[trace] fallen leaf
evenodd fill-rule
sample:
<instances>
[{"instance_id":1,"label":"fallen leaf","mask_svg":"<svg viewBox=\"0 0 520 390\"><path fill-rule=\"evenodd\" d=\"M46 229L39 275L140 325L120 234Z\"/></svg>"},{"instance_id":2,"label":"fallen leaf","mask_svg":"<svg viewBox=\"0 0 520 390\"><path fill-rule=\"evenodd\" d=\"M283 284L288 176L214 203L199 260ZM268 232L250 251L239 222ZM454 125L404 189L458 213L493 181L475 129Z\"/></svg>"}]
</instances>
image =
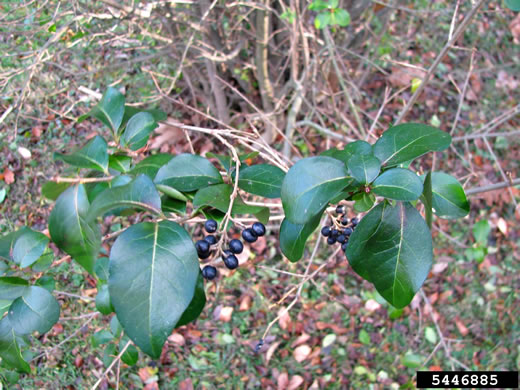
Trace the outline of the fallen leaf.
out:
<instances>
[{"instance_id":1,"label":"fallen leaf","mask_svg":"<svg viewBox=\"0 0 520 390\"><path fill-rule=\"evenodd\" d=\"M168 341L180 346L184 346L185 344L185 338L179 333L173 333L168 337Z\"/></svg>"},{"instance_id":2,"label":"fallen leaf","mask_svg":"<svg viewBox=\"0 0 520 390\"><path fill-rule=\"evenodd\" d=\"M509 27L513 36L515 45L516 44L520 44L520 13L510 22Z\"/></svg>"},{"instance_id":3,"label":"fallen leaf","mask_svg":"<svg viewBox=\"0 0 520 390\"><path fill-rule=\"evenodd\" d=\"M179 383L179 390L193 390L193 384L191 379L189 378L187 378Z\"/></svg>"},{"instance_id":4,"label":"fallen leaf","mask_svg":"<svg viewBox=\"0 0 520 390\"><path fill-rule=\"evenodd\" d=\"M298 347L294 350L293 355L294 359L298 362L302 362L303 361L309 356L311 352L311 348L306 344L303 344Z\"/></svg>"},{"instance_id":5,"label":"fallen leaf","mask_svg":"<svg viewBox=\"0 0 520 390\"><path fill-rule=\"evenodd\" d=\"M504 218L500 217L498 220L497 225L497 227L504 236L507 236L508 234L508 225Z\"/></svg>"},{"instance_id":6,"label":"fallen leaf","mask_svg":"<svg viewBox=\"0 0 520 390\"><path fill-rule=\"evenodd\" d=\"M22 147L18 147L17 152L21 155L23 159L30 159L32 155L30 151L30 150L26 149L28 148Z\"/></svg>"},{"instance_id":7,"label":"fallen leaf","mask_svg":"<svg viewBox=\"0 0 520 390\"><path fill-rule=\"evenodd\" d=\"M370 312L373 312L381 308L381 304L380 304L376 301L373 299L369 299L365 304L365 309Z\"/></svg>"},{"instance_id":8,"label":"fallen leaf","mask_svg":"<svg viewBox=\"0 0 520 390\"><path fill-rule=\"evenodd\" d=\"M234 310L233 307L222 307L222 308L219 315L219 320L223 322L230 322L233 311Z\"/></svg>"},{"instance_id":9,"label":"fallen leaf","mask_svg":"<svg viewBox=\"0 0 520 390\"><path fill-rule=\"evenodd\" d=\"M435 263L432 268L432 273L437 274L442 273L448 266L448 264L446 263Z\"/></svg>"},{"instance_id":10,"label":"fallen leaf","mask_svg":"<svg viewBox=\"0 0 520 390\"><path fill-rule=\"evenodd\" d=\"M407 87L412 85L413 79L418 79L423 80L426 74L426 71L417 68L411 67L392 67L391 73L387 78L390 83L395 87Z\"/></svg>"},{"instance_id":11,"label":"fallen leaf","mask_svg":"<svg viewBox=\"0 0 520 390\"><path fill-rule=\"evenodd\" d=\"M304 383L304 378L298 375L296 375L292 377L287 388L289 390L295 390L299 387Z\"/></svg>"},{"instance_id":12,"label":"fallen leaf","mask_svg":"<svg viewBox=\"0 0 520 390\"><path fill-rule=\"evenodd\" d=\"M4 173L4 180L6 184L11 184L15 182L14 174L9 168L5 168Z\"/></svg>"},{"instance_id":13,"label":"fallen leaf","mask_svg":"<svg viewBox=\"0 0 520 390\"><path fill-rule=\"evenodd\" d=\"M291 319L287 309L286 308L282 308L278 311L279 321L278 319L281 329L286 330L289 326L291 322Z\"/></svg>"},{"instance_id":14,"label":"fallen leaf","mask_svg":"<svg viewBox=\"0 0 520 390\"><path fill-rule=\"evenodd\" d=\"M266 361L265 364L267 366L273 355L276 349L277 349L281 342L276 342L269 346L269 347L266 353L265 358Z\"/></svg>"},{"instance_id":15,"label":"fallen leaf","mask_svg":"<svg viewBox=\"0 0 520 390\"><path fill-rule=\"evenodd\" d=\"M288 374L285 372L279 375L277 379L277 389L280 390L286 390L289 383L289 381Z\"/></svg>"},{"instance_id":16,"label":"fallen leaf","mask_svg":"<svg viewBox=\"0 0 520 390\"><path fill-rule=\"evenodd\" d=\"M40 138L41 134L43 130L43 127L41 126L36 126L32 128L31 132L33 137L36 138Z\"/></svg>"},{"instance_id":17,"label":"fallen leaf","mask_svg":"<svg viewBox=\"0 0 520 390\"><path fill-rule=\"evenodd\" d=\"M462 336L466 336L469 332L468 328L466 327L458 317L456 317L455 320L454 320L457 327Z\"/></svg>"},{"instance_id":18,"label":"fallen leaf","mask_svg":"<svg viewBox=\"0 0 520 390\"><path fill-rule=\"evenodd\" d=\"M252 300L250 296L248 295L243 295L240 301L239 312L251 310L250 309L252 305Z\"/></svg>"},{"instance_id":19,"label":"fallen leaf","mask_svg":"<svg viewBox=\"0 0 520 390\"><path fill-rule=\"evenodd\" d=\"M292 348L295 348L300 345L304 343L310 339L310 335L305 333L304 333L296 339L291 345Z\"/></svg>"}]
</instances>

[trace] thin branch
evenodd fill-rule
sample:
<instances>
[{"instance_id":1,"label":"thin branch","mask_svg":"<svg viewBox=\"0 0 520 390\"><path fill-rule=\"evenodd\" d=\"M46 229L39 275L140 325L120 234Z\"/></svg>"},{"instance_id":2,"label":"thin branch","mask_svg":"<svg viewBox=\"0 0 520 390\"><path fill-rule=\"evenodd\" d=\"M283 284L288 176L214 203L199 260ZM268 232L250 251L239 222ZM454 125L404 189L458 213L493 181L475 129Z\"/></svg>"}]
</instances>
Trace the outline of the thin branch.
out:
<instances>
[{"instance_id":1,"label":"thin branch","mask_svg":"<svg viewBox=\"0 0 520 390\"><path fill-rule=\"evenodd\" d=\"M465 191L466 195L473 195L481 193L500 189L507 188L520 185L520 179L515 179L513 180L499 183L478 187L473 188L466 190Z\"/></svg>"},{"instance_id":2,"label":"thin branch","mask_svg":"<svg viewBox=\"0 0 520 390\"><path fill-rule=\"evenodd\" d=\"M131 341L128 341L125 346L124 346L116 357L94 385L95 386L92 386L91 390L95 390L99 386L106 375L110 372L113 367L121 358L121 357L129 346L131 345Z\"/></svg>"}]
</instances>

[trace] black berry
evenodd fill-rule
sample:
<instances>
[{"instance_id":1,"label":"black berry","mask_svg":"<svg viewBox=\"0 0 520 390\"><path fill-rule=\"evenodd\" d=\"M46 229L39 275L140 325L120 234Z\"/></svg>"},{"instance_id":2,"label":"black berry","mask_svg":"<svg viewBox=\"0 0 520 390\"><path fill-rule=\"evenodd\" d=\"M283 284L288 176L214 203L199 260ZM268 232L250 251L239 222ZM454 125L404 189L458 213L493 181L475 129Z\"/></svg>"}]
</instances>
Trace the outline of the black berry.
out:
<instances>
[{"instance_id":1,"label":"black berry","mask_svg":"<svg viewBox=\"0 0 520 390\"><path fill-rule=\"evenodd\" d=\"M229 256L224 258L223 260L225 265L228 269L232 270L237 268L239 264L238 260L236 256L232 254L232 255Z\"/></svg>"},{"instance_id":2,"label":"black berry","mask_svg":"<svg viewBox=\"0 0 520 390\"><path fill-rule=\"evenodd\" d=\"M208 280L212 280L216 277L217 273L217 271L215 267L210 265L208 265L203 268L202 273L203 277Z\"/></svg>"},{"instance_id":3,"label":"black berry","mask_svg":"<svg viewBox=\"0 0 520 390\"><path fill-rule=\"evenodd\" d=\"M243 249L243 245L241 241L237 239L232 239L229 243L229 248L231 252L235 254L239 254L242 253Z\"/></svg>"},{"instance_id":4,"label":"black berry","mask_svg":"<svg viewBox=\"0 0 520 390\"><path fill-rule=\"evenodd\" d=\"M358 218L354 218L351 220L351 224L354 226L355 226L359 223L359 219Z\"/></svg>"},{"instance_id":5,"label":"black berry","mask_svg":"<svg viewBox=\"0 0 520 390\"><path fill-rule=\"evenodd\" d=\"M224 250L223 252L223 256L225 257L229 256L233 254L234 253L229 250Z\"/></svg>"},{"instance_id":6,"label":"black berry","mask_svg":"<svg viewBox=\"0 0 520 390\"><path fill-rule=\"evenodd\" d=\"M255 234L259 237L263 236L266 232L266 228L265 227L262 223L258 222L255 222L252 226L251 228Z\"/></svg>"},{"instance_id":7,"label":"black berry","mask_svg":"<svg viewBox=\"0 0 520 390\"><path fill-rule=\"evenodd\" d=\"M346 251L348 243L346 242L347 243L343 243L341 247L344 252Z\"/></svg>"},{"instance_id":8,"label":"black berry","mask_svg":"<svg viewBox=\"0 0 520 390\"><path fill-rule=\"evenodd\" d=\"M206 258L210 257L211 253L209 250L208 252L206 252L198 254L198 257L201 259L208 259Z\"/></svg>"},{"instance_id":9,"label":"black berry","mask_svg":"<svg viewBox=\"0 0 520 390\"><path fill-rule=\"evenodd\" d=\"M349 236L352 234L353 230L354 229L347 227L349 228L344 229L343 234L348 237Z\"/></svg>"},{"instance_id":10,"label":"black berry","mask_svg":"<svg viewBox=\"0 0 520 390\"><path fill-rule=\"evenodd\" d=\"M343 217L341 220L341 224L344 226L348 225L349 220L348 219L347 217Z\"/></svg>"},{"instance_id":11,"label":"black berry","mask_svg":"<svg viewBox=\"0 0 520 390\"><path fill-rule=\"evenodd\" d=\"M212 219L205 221L205 229L208 233L212 233L216 232L218 226L216 221Z\"/></svg>"},{"instance_id":12,"label":"black berry","mask_svg":"<svg viewBox=\"0 0 520 390\"><path fill-rule=\"evenodd\" d=\"M335 238L341 233L336 229L332 229L331 232L330 236Z\"/></svg>"},{"instance_id":13,"label":"black berry","mask_svg":"<svg viewBox=\"0 0 520 390\"><path fill-rule=\"evenodd\" d=\"M248 242L251 243L255 242L257 240L257 236L254 231L250 228L246 228L248 229L243 230L242 235L243 239Z\"/></svg>"},{"instance_id":14,"label":"black berry","mask_svg":"<svg viewBox=\"0 0 520 390\"><path fill-rule=\"evenodd\" d=\"M330 227L326 226L324 226L321 230L321 234L326 237L327 237L331 234L331 230Z\"/></svg>"},{"instance_id":15,"label":"black berry","mask_svg":"<svg viewBox=\"0 0 520 390\"><path fill-rule=\"evenodd\" d=\"M336 213L339 214L345 214L345 206L341 205L340 205L336 207Z\"/></svg>"},{"instance_id":16,"label":"black berry","mask_svg":"<svg viewBox=\"0 0 520 390\"><path fill-rule=\"evenodd\" d=\"M217 242L217 240L215 236L211 235L207 235L204 239L204 241L208 242L209 245L215 245Z\"/></svg>"},{"instance_id":17,"label":"black berry","mask_svg":"<svg viewBox=\"0 0 520 390\"><path fill-rule=\"evenodd\" d=\"M327 243L330 245L332 245L336 243L336 238L332 236L329 236L327 239Z\"/></svg>"},{"instance_id":18,"label":"black berry","mask_svg":"<svg viewBox=\"0 0 520 390\"><path fill-rule=\"evenodd\" d=\"M341 234L337 237L336 241L342 244L345 243L347 239L345 235Z\"/></svg>"},{"instance_id":19,"label":"black berry","mask_svg":"<svg viewBox=\"0 0 520 390\"><path fill-rule=\"evenodd\" d=\"M207 241L203 240L200 240L195 243L196 250L200 258L203 255L209 254L210 246L210 245Z\"/></svg>"}]
</instances>

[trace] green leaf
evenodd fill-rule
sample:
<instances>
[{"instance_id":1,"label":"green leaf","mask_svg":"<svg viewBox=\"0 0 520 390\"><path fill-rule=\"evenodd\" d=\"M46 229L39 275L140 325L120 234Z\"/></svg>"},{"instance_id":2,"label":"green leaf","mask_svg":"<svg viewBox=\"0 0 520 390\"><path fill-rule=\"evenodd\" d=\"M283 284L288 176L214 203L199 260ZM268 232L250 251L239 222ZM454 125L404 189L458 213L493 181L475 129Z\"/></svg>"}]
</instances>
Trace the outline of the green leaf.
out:
<instances>
[{"instance_id":1,"label":"green leaf","mask_svg":"<svg viewBox=\"0 0 520 390\"><path fill-rule=\"evenodd\" d=\"M18 339L7 315L0 320L0 356L5 363L9 366L18 370L29 374L31 372L29 364L23 359L19 346Z\"/></svg>"},{"instance_id":2,"label":"green leaf","mask_svg":"<svg viewBox=\"0 0 520 390\"><path fill-rule=\"evenodd\" d=\"M484 246L486 246L488 241L488 237L491 230L491 228L487 220L481 220L474 224L472 229L474 237L476 242Z\"/></svg>"},{"instance_id":3,"label":"green leaf","mask_svg":"<svg viewBox=\"0 0 520 390\"><path fill-rule=\"evenodd\" d=\"M122 173L127 173L130 169L132 162L132 157L122 154L114 154L109 156L109 168Z\"/></svg>"},{"instance_id":4,"label":"green leaf","mask_svg":"<svg viewBox=\"0 0 520 390\"><path fill-rule=\"evenodd\" d=\"M323 0L315 0L309 5L308 9L314 11L320 11L327 8L328 7L328 3Z\"/></svg>"},{"instance_id":5,"label":"green leaf","mask_svg":"<svg viewBox=\"0 0 520 390\"><path fill-rule=\"evenodd\" d=\"M13 260L23 268L30 266L37 261L39 257L43 254L49 242L49 238L41 233L28 229L15 242L13 250Z\"/></svg>"},{"instance_id":6,"label":"green leaf","mask_svg":"<svg viewBox=\"0 0 520 390\"><path fill-rule=\"evenodd\" d=\"M46 275L41 277L37 280L35 281L35 285L41 287L45 289L51 293L55 290L56 284L54 279L50 276Z\"/></svg>"},{"instance_id":7,"label":"green leaf","mask_svg":"<svg viewBox=\"0 0 520 390\"><path fill-rule=\"evenodd\" d=\"M435 214L441 218L450 219L462 218L469 213L470 206L462 186L457 179L450 175L442 172L433 172L431 177L432 185L432 204Z\"/></svg>"},{"instance_id":8,"label":"green leaf","mask_svg":"<svg viewBox=\"0 0 520 390\"><path fill-rule=\"evenodd\" d=\"M173 157L172 155L168 154L156 154L147 157L138 163L129 173L134 175L145 174L153 180L160 168L167 164Z\"/></svg>"},{"instance_id":9,"label":"green leaf","mask_svg":"<svg viewBox=\"0 0 520 390\"><path fill-rule=\"evenodd\" d=\"M117 355L117 347L115 344L111 343L106 346L104 351L102 360L105 367L109 367Z\"/></svg>"},{"instance_id":10,"label":"green leaf","mask_svg":"<svg viewBox=\"0 0 520 390\"><path fill-rule=\"evenodd\" d=\"M101 245L101 233L99 227L95 222L87 223L85 218L89 208L89 203L85 189L82 184L71 186L59 196L49 218L49 232L52 240L58 247L69 255L91 274L93 274L95 260L100 249Z\"/></svg>"},{"instance_id":11,"label":"green leaf","mask_svg":"<svg viewBox=\"0 0 520 390\"><path fill-rule=\"evenodd\" d=\"M239 174L238 186L243 190L249 193L261 196L267 198L279 198L281 195L281 189L283 180L285 176L285 172L275 166L267 164L259 164L257 165L247 166L243 169L240 169Z\"/></svg>"},{"instance_id":12,"label":"green leaf","mask_svg":"<svg viewBox=\"0 0 520 390\"><path fill-rule=\"evenodd\" d=\"M376 199L374 195L375 194L362 192L355 195L351 199L355 201L354 208L355 211L360 213L363 212L370 210L373 206L376 200Z\"/></svg>"},{"instance_id":13,"label":"green leaf","mask_svg":"<svg viewBox=\"0 0 520 390\"><path fill-rule=\"evenodd\" d=\"M353 181L348 175L345 164L333 158L329 157L317 156L303 159L294 164L285 176L282 186L281 196L286 218L294 224L306 224L321 210L346 187Z\"/></svg>"},{"instance_id":14,"label":"green leaf","mask_svg":"<svg viewBox=\"0 0 520 390\"><path fill-rule=\"evenodd\" d=\"M121 325L118 320L116 315L113 315L110 321L110 329L114 337L118 338L123 330Z\"/></svg>"},{"instance_id":15,"label":"green leaf","mask_svg":"<svg viewBox=\"0 0 520 390\"><path fill-rule=\"evenodd\" d=\"M332 148L325 151L320 154L322 156L326 156L334 158L344 162L348 165L348 161L352 156L359 155L372 155L372 145L365 141L360 140L348 143L342 151L336 148Z\"/></svg>"},{"instance_id":16,"label":"green leaf","mask_svg":"<svg viewBox=\"0 0 520 390\"><path fill-rule=\"evenodd\" d=\"M383 202L371 210L361 221L350 238L346 253L349 262L353 268L360 276L373 283L378 292L390 303L397 308L402 308L410 303L414 295L424 283L432 264L433 256L431 234L425 222L417 210L408 203L398 202L396 206L391 206L387 202Z\"/></svg>"},{"instance_id":17,"label":"green leaf","mask_svg":"<svg viewBox=\"0 0 520 390\"><path fill-rule=\"evenodd\" d=\"M413 201L419 198L423 190L423 183L419 176L407 169L399 168L393 168L382 173L373 183L372 190L375 194L390 199L402 201Z\"/></svg>"},{"instance_id":18,"label":"green leaf","mask_svg":"<svg viewBox=\"0 0 520 390\"><path fill-rule=\"evenodd\" d=\"M47 270L52 264L54 260L54 253L51 249L47 247L44 252L37 260L34 264L31 265L31 269L35 272L43 272Z\"/></svg>"},{"instance_id":19,"label":"green leaf","mask_svg":"<svg viewBox=\"0 0 520 390\"><path fill-rule=\"evenodd\" d=\"M5 300L12 301L21 296L26 292L29 287L28 281L17 277L0 277L0 299Z\"/></svg>"},{"instance_id":20,"label":"green leaf","mask_svg":"<svg viewBox=\"0 0 520 390\"><path fill-rule=\"evenodd\" d=\"M138 347L153 358L159 358L164 343L189 305L194 295L197 279L200 271L198 256L191 238L183 228L174 222L164 220L157 223L144 222L133 225L122 233L113 244L110 255L110 267L109 290L112 303L118 318L126 333Z\"/></svg>"},{"instance_id":21,"label":"green leaf","mask_svg":"<svg viewBox=\"0 0 520 390\"><path fill-rule=\"evenodd\" d=\"M394 166L414 159L426 153L433 151L440 151L448 148L451 142L451 135L438 129L427 125L415 123L405 123L393 127L384 132L375 144L373 148L375 156L379 158L383 165L390 166Z\"/></svg>"},{"instance_id":22,"label":"green leaf","mask_svg":"<svg viewBox=\"0 0 520 390\"><path fill-rule=\"evenodd\" d=\"M103 283L104 284L98 283L98 292L96 296L95 305L96 303L96 309L100 312L105 315L110 314L115 311L111 303L108 285Z\"/></svg>"},{"instance_id":23,"label":"green leaf","mask_svg":"<svg viewBox=\"0 0 520 390\"><path fill-rule=\"evenodd\" d=\"M43 196L51 200L56 200L61 193L71 186L71 183L57 183L52 181L48 181L42 185L41 191Z\"/></svg>"},{"instance_id":24,"label":"green leaf","mask_svg":"<svg viewBox=\"0 0 520 390\"><path fill-rule=\"evenodd\" d=\"M184 325L196 320L202 312L206 303L206 297L204 287L204 280L200 271L197 280L195 290L193 297L189 305L183 313L181 317L177 323L175 327L177 328Z\"/></svg>"},{"instance_id":25,"label":"green leaf","mask_svg":"<svg viewBox=\"0 0 520 390\"><path fill-rule=\"evenodd\" d=\"M407 352L401 359L401 363L405 366L409 368L418 368L422 366L422 363L423 359L421 356L414 354L410 352Z\"/></svg>"},{"instance_id":26,"label":"green leaf","mask_svg":"<svg viewBox=\"0 0 520 390\"><path fill-rule=\"evenodd\" d=\"M437 338L437 334L433 328L431 327L426 327L425 330L425 337L427 341L434 345L437 344L438 339Z\"/></svg>"},{"instance_id":27,"label":"green leaf","mask_svg":"<svg viewBox=\"0 0 520 390\"><path fill-rule=\"evenodd\" d=\"M131 366L136 364L138 360L139 354L137 349L134 345L130 344L126 349L124 353L121 356L121 360L126 364L127 364ZM126 345L130 340L126 336L122 338L121 339L119 343L119 350L121 351Z\"/></svg>"},{"instance_id":28,"label":"green leaf","mask_svg":"<svg viewBox=\"0 0 520 390\"><path fill-rule=\"evenodd\" d=\"M505 0L505 3L506 7L513 11L520 11L520 0Z\"/></svg>"},{"instance_id":29,"label":"green leaf","mask_svg":"<svg viewBox=\"0 0 520 390\"><path fill-rule=\"evenodd\" d=\"M128 122L132 117L141 112L143 112L151 114L156 122L163 121L167 119L167 114L163 111L159 109L155 109L141 110L138 108L131 106L125 105L123 119L119 128L119 134L122 132L123 128Z\"/></svg>"},{"instance_id":30,"label":"green leaf","mask_svg":"<svg viewBox=\"0 0 520 390\"><path fill-rule=\"evenodd\" d=\"M42 287L36 286L31 286L26 289L22 295L14 300L9 310L8 314L9 320L17 334L30 334L35 331L43 334L50 330L54 324L58 321L60 310L59 304L49 291Z\"/></svg>"},{"instance_id":31,"label":"green leaf","mask_svg":"<svg viewBox=\"0 0 520 390\"><path fill-rule=\"evenodd\" d=\"M157 189L169 197L177 200L185 202L189 199L183 194L179 191L169 186L161 184L157 184L156 187Z\"/></svg>"},{"instance_id":32,"label":"green leaf","mask_svg":"<svg viewBox=\"0 0 520 390\"><path fill-rule=\"evenodd\" d=\"M381 162L375 156L367 154L359 154L351 157L348 161L348 171L351 176L358 182L362 184L368 184L372 182L378 175L380 171Z\"/></svg>"},{"instance_id":33,"label":"green leaf","mask_svg":"<svg viewBox=\"0 0 520 390\"><path fill-rule=\"evenodd\" d=\"M105 173L108 169L109 158L108 153L108 147L106 142L101 136L96 136L88 142L84 147L69 155L54 153L54 160L60 160L65 162L70 165L81 168L85 168L94 169Z\"/></svg>"},{"instance_id":34,"label":"green leaf","mask_svg":"<svg viewBox=\"0 0 520 390\"><path fill-rule=\"evenodd\" d=\"M116 89L110 86L106 91L101 100L88 114L81 116L78 120L79 123L89 116L99 119L100 121L111 129L113 134L117 134L118 129L122 122L125 110L125 97Z\"/></svg>"},{"instance_id":35,"label":"green leaf","mask_svg":"<svg viewBox=\"0 0 520 390\"><path fill-rule=\"evenodd\" d=\"M16 240L22 235L31 229L24 226L17 230L18 231L11 232L0 237L0 259L3 259L7 261L12 261L12 253Z\"/></svg>"},{"instance_id":36,"label":"green leaf","mask_svg":"<svg viewBox=\"0 0 520 390\"><path fill-rule=\"evenodd\" d=\"M320 13L316 16L314 24L316 29L322 29L329 25L331 21L331 16L330 12L322 12L324 13Z\"/></svg>"},{"instance_id":37,"label":"green leaf","mask_svg":"<svg viewBox=\"0 0 520 390\"><path fill-rule=\"evenodd\" d=\"M2 260L0 260L0 276L4 274L8 270L9 266Z\"/></svg>"},{"instance_id":38,"label":"green leaf","mask_svg":"<svg viewBox=\"0 0 520 390\"><path fill-rule=\"evenodd\" d=\"M214 184L222 183L223 181L219 171L206 159L197 155L187 154L181 154L172 158L169 163L159 169L155 178L155 183L167 185L181 191L193 191Z\"/></svg>"},{"instance_id":39,"label":"green leaf","mask_svg":"<svg viewBox=\"0 0 520 390\"><path fill-rule=\"evenodd\" d=\"M304 253L306 241L319 225L324 208L322 211L315 215L310 221L305 224L298 225L291 222L286 218L281 223L279 238L280 242L280 248L282 252L291 262L295 262L301 259Z\"/></svg>"},{"instance_id":40,"label":"green leaf","mask_svg":"<svg viewBox=\"0 0 520 390\"><path fill-rule=\"evenodd\" d=\"M161 199L161 203L162 211L164 212L168 212L178 214L185 214L186 212L186 202L171 198L167 196L162 196Z\"/></svg>"},{"instance_id":41,"label":"green leaf","mask_svg":"<svg viewBox=\"0 0 520 390\"><path fill-rule=\"evenodd\" d=\"M101 330L93 334L91 339L92 347L96 348L101 345L109 342L114 339L114 335L110 332L107 330Z\"/></svg>"},{"instance_id":42,"label":"green leaf","mask_svg":"<svg viewBox=\"0 0 520 390\"><path fill-rule=\"evenodd\" d=\"M433 221L432 210L433 195L432 192L432 173L433 172L429 171L424 180L423 188L423 192L421 196L421 200L422 200L425 207L425 216L426 222L431 231Z\"/></svg>"},{"instance_id":43,"label":"green leaf","mask_svg":"<svg viewBox=\"0 0 520 390\"><path fill-rule=\"evenodd\" d=\"M106 257L101 257L96 260L94 270L95 268L95 273L98 278L102 281L108 281L109 277L109 259Z\"/></svg>"},{"instance_id":44,"label":"green leaf","mask_svg":"<svg viewBox=\"0 0 520 390\"><path fill-rule=\"evenodd\" d=\"M346 10L339 8L337 9L336 9L333 15L334 15L335 22L342 27L345 27L349 25L351 20L350 15Z\"/></svg>"},{"instance_id":45,"label":"green leaf","mask_svg":"<svg viewBox=\"0 0 520 390\"><path fill-rule=\"evenodd\" d=\"M157 214L161 214L161 205L160 196L156 189L154 184L148 176L142 174L129 183L125 185L109 188L99 195L92 203L89 209L87 217L87 221L92 221L97 217L117 208L124 207L136 208Z\"/></svg>"},{"instance_id":46,"label":"green leaf","mask_svg":"<svg viewBox=\"0 0 520 390\"><path fill-rule=\"evenodd\" d=\"M124 147L128 147L132 150L137 150L145 146L148 140L150 133L158 126L152 114L145 112L141 112L136 114L129 120L120 140L120 144Z\"/></svg>"},{"instance_id":47,"label":"green leaf","mask_svg":"<svg viewBox=\"0 0 520 390\"><path fill-rule=\"evenodd\" d=\"M210 206L224 213L226 213L229 207L230 199L233 189L232 185L224 184L219 184L200 189L196 194L193 200L193 208L199 208L205 206ZM266 207L248 205L237 195L234 201L231 214L252 214L256 216L260 222L267 223L269 219L270 210Z\"/></svg>"},{"instance_id":48,"label":"green leaf","mask_svg":"<svg viewBox=\"0 0 520 390\"><path fill-rule=\"evenodd\" d=\"M370 345L371 341L371 339L369 333L363 329L362 329L359 334L359 339L361 343L366 345Z\"/></svg>"}]
</instances>

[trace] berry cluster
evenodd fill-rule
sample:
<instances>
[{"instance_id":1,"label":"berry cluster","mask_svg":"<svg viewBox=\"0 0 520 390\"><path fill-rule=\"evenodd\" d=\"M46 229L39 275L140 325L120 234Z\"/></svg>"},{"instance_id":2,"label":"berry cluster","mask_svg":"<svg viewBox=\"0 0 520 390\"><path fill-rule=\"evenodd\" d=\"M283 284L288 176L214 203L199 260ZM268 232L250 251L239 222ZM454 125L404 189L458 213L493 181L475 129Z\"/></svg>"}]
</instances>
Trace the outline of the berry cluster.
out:
<instances>
[{"instance_id":1,"label":"berry cluster","mask_svg":"<svg viewBox=\"0 0 520 390\"><path fill-rule=\"evenodd\" d=\"M216 221L212 219L206 221L204 227L206 232L211 233L195 243L196 250L200 259L207 259L211 254L211 246L217 244L217 240L214 235L210 234L216 232L218 226ZM224 264L228 269L232 270L237 268L239 264L236 254L242 253L244 247L242 242L238 239L231 239L228 245L228 249L222 251L223 256L222 257ZM259 222L255 222L251 227L247 228L242 231L242 236L245 241L252 243L256 241L261 236L265 235L266 231L265 226ZM214 279L217 275L217 268L211 265L206 265L202 270L202 274L205 279L210 280Z\"/></svg>"},{"instance_id":2,"label":"berry cluster","mask_svg":"<svg viewBox=\"0 0 520 390\"><path fill-rule=\"evenodd\" d=\"M347 247L350 236L359 222L358 218L352 218L349 222L349 220L346 216L346 211L345 206L340 205L335 209L338 216L333 222L331 226L324 226L321 230L321 234L325 237L327 237L327 242L330 246L336 243L340 243L343 251L345 252Z\"/></svg>"}]
</instances>

